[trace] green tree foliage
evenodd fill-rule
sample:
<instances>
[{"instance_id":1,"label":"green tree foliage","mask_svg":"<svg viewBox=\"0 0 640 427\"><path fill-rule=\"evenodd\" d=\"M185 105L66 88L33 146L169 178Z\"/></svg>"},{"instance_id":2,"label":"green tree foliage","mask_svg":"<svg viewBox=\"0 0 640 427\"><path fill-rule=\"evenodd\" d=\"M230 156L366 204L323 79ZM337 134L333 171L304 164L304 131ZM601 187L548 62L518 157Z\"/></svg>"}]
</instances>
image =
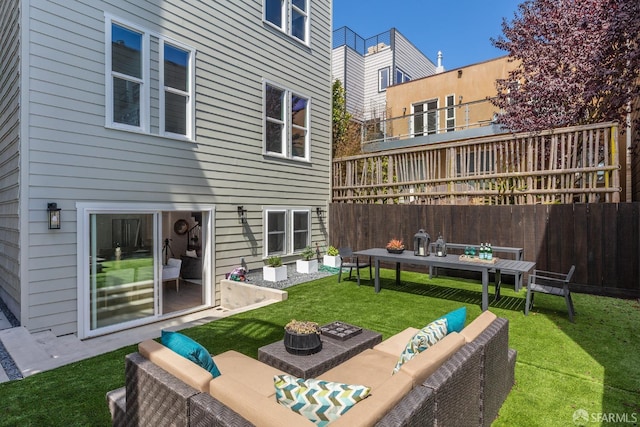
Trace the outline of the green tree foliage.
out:
<instances>
[{"instance_id":1,"label":"green tree foliage","mask_svg":"<svg viewBox=\"0 0 640 427\"><path fill-rule=\"evenodd\" d=\"M345 145L347 140L351 115L346 108L346 101L345 90L340 80L336 79L333 84L332 89L333 102L332 107L332 129L333 153L335 157L336 151L340 151L338 148Z\"/></svg>"}]
</instances>

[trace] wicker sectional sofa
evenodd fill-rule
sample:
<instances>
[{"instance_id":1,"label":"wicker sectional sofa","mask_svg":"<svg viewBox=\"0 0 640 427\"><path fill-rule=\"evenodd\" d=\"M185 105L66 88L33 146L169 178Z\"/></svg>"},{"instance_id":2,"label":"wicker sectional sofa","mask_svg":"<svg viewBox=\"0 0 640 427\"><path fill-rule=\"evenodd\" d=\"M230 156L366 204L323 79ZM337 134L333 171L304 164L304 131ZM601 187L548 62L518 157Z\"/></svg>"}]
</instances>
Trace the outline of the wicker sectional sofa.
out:
<instances>
[{"instance_id":1,"label":"wicker sectional sofa","mask_svg":"<svg viewBox=\"0 0 640 427\"><path fill-rule=\"evenodd\" d=\"M455 426L490 425L513 385L516 351L508 348L508 321L486 310L459 333L452 332L436 344L404 364L397 374L390 374L407 341L419 330L410 327L317 377L318 379L371 386L371 394L330 425L335 426ZM213 357L222 374L214 380L208 372L153 340L139 343L139 352L125 356L125 386L106 394L114 426L152 426L173 425L196 426L314 426L312 422L276 402L272 377L283 372L235 351L229 351Z\"/></svg>"}]
</instances>

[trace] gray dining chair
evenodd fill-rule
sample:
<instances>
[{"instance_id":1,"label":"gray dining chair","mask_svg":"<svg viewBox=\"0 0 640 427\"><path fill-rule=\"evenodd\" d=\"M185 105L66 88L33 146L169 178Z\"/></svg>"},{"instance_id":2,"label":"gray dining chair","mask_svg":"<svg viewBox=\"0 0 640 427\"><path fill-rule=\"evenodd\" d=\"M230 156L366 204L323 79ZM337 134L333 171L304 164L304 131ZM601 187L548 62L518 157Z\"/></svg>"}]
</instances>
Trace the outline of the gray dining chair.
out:
<instances>
[{"instance_id":1,"label":"gray dining chair","mask_svg":"<svg viewBox=\"0 0 640 427\"><path fill-rule=\"evenodd\" d=\"M371 258L369 257L367 262L360 261L358 257L354 255L352 249L348 247L343 247L339 249L340 263L338 278L338 283L340 283L342 274L343 268L349 268L349 279L351 279L353 269L356 269L357 284L360 285L360 275L359 271L363 268L369 268L369 281L371 281L372 275Z\"/></svg>"},{"instance_id":2,"label":"gray dining chair","mask_svg":"<svg viewBox=\"0 0 640 427\"><path fill-rule=\"evenodd\" d=\"M528 315L529 310L533 307L534 297L535 293L541 293L564 297L567 307L570 321L574 322L575 311L569 288L569 284L575 271L575 265L572 265L567 274L540 270L534 270L530 276L528 281L525 308L525 315Z\"/></svg>"}]
</instances>

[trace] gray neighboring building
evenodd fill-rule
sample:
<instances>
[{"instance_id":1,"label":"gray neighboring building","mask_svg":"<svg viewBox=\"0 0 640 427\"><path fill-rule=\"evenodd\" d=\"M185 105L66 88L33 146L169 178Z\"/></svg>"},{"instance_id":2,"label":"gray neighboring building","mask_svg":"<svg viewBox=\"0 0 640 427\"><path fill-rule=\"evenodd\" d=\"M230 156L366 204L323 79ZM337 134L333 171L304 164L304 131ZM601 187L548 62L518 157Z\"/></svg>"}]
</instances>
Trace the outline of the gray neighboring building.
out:
<instances>
[{"instance_id":1,"label":"gray neighboring building","mask_svg":"<svg viewBox=\"0 0 640 427\"><path fill-rule=\"evenodd\" d=\"M268 256L279 255L288 263L307 245L325 247L328 230L326 215L331 179L331 1L291 0L216 1L52 0L2 0L0 8L0 297L28 330L91 337L220 305L219 280L243 262L251 269L260 268ZM182 282L162 281L168 259L180 260ZM61 229L49 229L49 215L59 224Z\"/></svg>"},{"instance_id":2,"label":"gray neighboring building","mask_svg":"<svg viewBox=\"0 0 640 427\"><path fill-rule=\"evenodd\" d=\"M341 80L346 93L347 109L357 120L386 119L386 88L389 86L432 75L439 71L434 63L428 58L395 28L365 39L347 27L342 27L333 31L332 70L332 78Z\"/></svg>"}]
</instances>

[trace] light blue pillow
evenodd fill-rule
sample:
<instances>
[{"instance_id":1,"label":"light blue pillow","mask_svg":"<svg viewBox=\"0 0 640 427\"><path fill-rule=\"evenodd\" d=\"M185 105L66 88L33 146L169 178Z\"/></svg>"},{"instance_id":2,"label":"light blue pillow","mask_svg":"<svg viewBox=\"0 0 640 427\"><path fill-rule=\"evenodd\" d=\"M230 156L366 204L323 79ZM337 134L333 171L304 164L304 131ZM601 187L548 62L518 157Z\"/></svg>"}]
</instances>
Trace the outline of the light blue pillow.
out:
<instances>
[{"instance_id":1,"label":"light blue pillow","mask_svg":"<svg viewBox=\"0 0 640 427\"><path fill-rule=\"evenodd\" d=\"M307 418L319 426L323 427L337 419L357 403L369 395L371 388L363 385L352 385L314 379L303 379L288 375L274 375L274 383L277 402Z\"/></svg>"},{"instance_id":2,"label":"light blue pillow","mask_svg":"<svg viewBox=\"0 0 640 427\"><path fill-rule=\"evenodd\" d=\"M210 354L202 345L187 336L177 332L167 331L163 330L161 333L161 343L166 347L200 366L211 373L214 378L221 374Z\"/></svg>"},{"instance_id":3,"label":"light blue pillow","mask_svg":"<svg viewBox=\"0 0 640 427\"><path fill-rule=\"evenodd\" d=\"M447 319L447 333L455 332L459 332L463 329L465 324L467 311L465 306L450 312L441 317L441 319Z\"/></svg>"}]
</instances>

